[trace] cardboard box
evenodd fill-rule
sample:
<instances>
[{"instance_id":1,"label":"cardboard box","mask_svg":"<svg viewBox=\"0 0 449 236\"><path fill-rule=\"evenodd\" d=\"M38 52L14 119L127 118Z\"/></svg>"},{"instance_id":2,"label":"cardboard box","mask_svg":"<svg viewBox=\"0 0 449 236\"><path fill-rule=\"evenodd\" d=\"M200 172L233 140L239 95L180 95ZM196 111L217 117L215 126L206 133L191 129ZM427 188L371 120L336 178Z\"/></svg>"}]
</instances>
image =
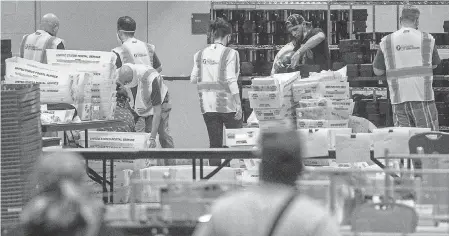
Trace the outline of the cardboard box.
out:
<instances>
[{"instance_id":1,"label":"cardboard box","mask_svg":"<svg viewBox=\"0 0 449 236\"><path fill-rule=\"evenodd\" d=\"M257 128L243 128L239 129L226 129L225 132L225 145L229 147L236 146L242 146L257 145L258 138L259 134L259 129Z\"/></svg>"},{"instance_id":2,"label":"cardboard box","mask_svg":"<svg viewBox=\"0 0 449 236\"><path fill-rule=\"evenodd\" d=\"M95 131L89 131L89 139L88 146L94 148L127 148L140 149L147 148L150 134L146 133L117 132ZM80 132L80 145L84 147L85 140L84 131Z\"/></svg>"},{"instance_id":3,"label":"cardboard box","mask_svg":"<svg viewBox=\"0 0 449 236\"><path fill-rule=\"evenodd\" d=\"M291 105L287 106L282 107L284 108L263 109L256 108L255 107L254 112L256 116L259 121L274 120L279 120L287 118L292 118L295 111L295 110L291 108Z\"/></svg>"},{"instance_id":4,"label":"cardboard box","mask_svg":"<svg viewBox=\"0 0 449 236\"><path fill-rule=\"evenodd\" d=\"M329 83L325 83L321 84L320 92L323 96L324 98L337 99L349 99L349 91L350 87L349 86L349 82L327 82Z\"/></svg>"},{"instance_id":5,"label":"cardboard box","mask_svg":"<svg viewBox=\"0 0 449 236\"><path fill-rule=\"evenodd\" d=\"M251 108L281 108L284 100L283 98L283 94L280 92L258 92L250 91L249 94L249 99Z\"/></svg>"},{"instance_id":6,"label":"cardboard box","mask_svg":"<svg viewBox=\"0 0 449 236\"><path fill-rule=\"evenodd\" d=\"M301 119L297 119L297 129L301 129L318 128L327 128L328 126L328 121L326 120L319 120Z\"/></svg>"},{"instance_id":7,"label":"cardboard box","mask_svg":"<svg viewBox=\"0 0 449 236\"><path fill-rule=\"evenodd\" d=\"M295 124L294 124L292 119L282 119L284 120L279 120L263 121L259 121L259 128L261 132L273 130L284 129L295 129Z\"/></svg>"}]
</instances>

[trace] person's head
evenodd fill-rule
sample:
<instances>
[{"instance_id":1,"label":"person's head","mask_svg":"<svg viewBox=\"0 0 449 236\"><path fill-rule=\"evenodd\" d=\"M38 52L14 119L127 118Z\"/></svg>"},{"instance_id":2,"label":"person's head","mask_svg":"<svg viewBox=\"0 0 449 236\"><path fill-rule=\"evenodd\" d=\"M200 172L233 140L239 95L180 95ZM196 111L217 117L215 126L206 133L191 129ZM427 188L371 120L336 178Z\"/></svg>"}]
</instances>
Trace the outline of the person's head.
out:
<instances>
[{"instance_id":1,"label":"person's head","mask_svg":"<svg viewBox=\"0 0 449 236\"><path fill-rule=\"evenodd\" d=\"M89 191L82 185L86 177L84 159L77 154L71 153L54 153L43 157L38 160L34 168L33 177L36 184L36 193L32 199L27 203L22 212L21 217L21 221L26 235L35 236L33 235L46 236L64 235L71 236L83 234L84 235L94 235L98 230L101 217L101 213L102 207L101 203L93 199L89 195Z\"/></svg>"},{"instance_id":2,"label":"person's head","mask_svg":"<svg viewBox=\"0 0 449 236\"><path fill-rule=\"evenodd\" d=\"M261 163L259 168L260 174L260 180L264 182L278 184L282 184L294 186L298 178L302 174L303 168L301 142L297 132L293 130L279 130L275 131L265 132L261 134L259 152L261 159Z\"/></svg>"},{"instance_id":3,"label":"person's head","mask_svg":"<svg viewBox=\"0 0 449 236\"><path fill-rule=\"evenodd\" d=\"M136 85L132 82L136 80L134 80L134 74L133 70L130 65L125 64L117 70L117 82L122 85L126 87L133 87Z\"/></svg>"},{"instance_id":4,"label":"person's head","mask_svg":"<svg viewBox=\"0 0 449 236\"><path fill-rule=\"evenodd\" d=\"M232 30L231 31L231 26L227 21L222 18L218 18L211 22L211 23L209 27L209 32L214 41L215 42L219 42L224 44L225 45L229 44Z\"/></svg>"},{"instance_id":5,"label":"person's head","mask_svg":"<svg viewBox=\"0 0 449 236\"><path fill-rule=\"evenodd\" d=\"M48 33L53 36L56 36L58 32L59 28L59 20L56 15L52 14L53 13L48 13L42 17L40 25L40 29L47 32Z\"/></svg>"},{"instance_id":6,"label":"person's head","mask_svg":"<svg viewBox=\"0 0 449 236\"><path fill-rule=\"evenodd\" d=\"M134 36L136 29L136 22L131 17L127 16L123 16L119 18L117 22L117 36L119 43L123 43L126 39L134 37Z\"/></svg>"},{"instance_id":7,"label":"person's head","mask_svg":"<svg viewBox=\"0 0 449 236\"><path fill-rule=\"evenodd\" d=\"M402 11L402 13L400 19L401 24L403 27L418 28L419 22L420 10L416 7L412 5L405 5Z\"/></svg>"},{"instance_id":8,"label":"person's head","mask_svg":"<svg viewBox=\"0 0 449 236\"><path fill-rule=\"evenodd\" d=\"M301 15L297 14L293 14L288 17L288 18L286 22L286 27L291 36L292 40L295 42L300 42L303 40L304 36L311 27L311 23L306 21L305 20Z\"/></svg>"}]
</instances>

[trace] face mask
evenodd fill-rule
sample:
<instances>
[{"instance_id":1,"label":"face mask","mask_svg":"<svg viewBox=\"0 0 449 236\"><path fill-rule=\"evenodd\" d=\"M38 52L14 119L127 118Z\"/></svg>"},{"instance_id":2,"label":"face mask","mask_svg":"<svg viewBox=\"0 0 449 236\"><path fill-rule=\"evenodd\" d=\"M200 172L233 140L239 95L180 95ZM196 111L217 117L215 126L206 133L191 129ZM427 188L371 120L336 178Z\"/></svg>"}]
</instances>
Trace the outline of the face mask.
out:
<instances>
[{"instance_id":1,"label":"face mask","mask_svg":"<svg viewBox=\"0 0 449 236\"><path fill-rule=\"evenodd\" d=\"M116 34L117 38L117 42L120 44L122 44L122 42L120 38L118 33Z\"/></svg>"}]
</instances>

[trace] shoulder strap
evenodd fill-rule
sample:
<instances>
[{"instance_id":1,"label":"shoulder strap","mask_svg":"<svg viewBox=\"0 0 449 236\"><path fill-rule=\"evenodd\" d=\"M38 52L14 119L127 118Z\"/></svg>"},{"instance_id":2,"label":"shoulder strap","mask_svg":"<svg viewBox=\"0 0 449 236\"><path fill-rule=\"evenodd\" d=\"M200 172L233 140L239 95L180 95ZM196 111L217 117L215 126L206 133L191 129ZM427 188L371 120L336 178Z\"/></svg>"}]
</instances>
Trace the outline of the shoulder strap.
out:
<instances>
[{"instance_id":1,"label":"shoulder strap","mask_svg":"<svg viewBox=\"0 0 449 236\"><path fill-rule=\"evenodd\" d=\"M274 220L269 231L268 232L267 236L273 236L277 226L280 220L284 214L285 212L296 198L297 195L295 191L294 191L290 193L288 197L281 207L278 212L275 219Z\"/></svg>"}]
</instances>

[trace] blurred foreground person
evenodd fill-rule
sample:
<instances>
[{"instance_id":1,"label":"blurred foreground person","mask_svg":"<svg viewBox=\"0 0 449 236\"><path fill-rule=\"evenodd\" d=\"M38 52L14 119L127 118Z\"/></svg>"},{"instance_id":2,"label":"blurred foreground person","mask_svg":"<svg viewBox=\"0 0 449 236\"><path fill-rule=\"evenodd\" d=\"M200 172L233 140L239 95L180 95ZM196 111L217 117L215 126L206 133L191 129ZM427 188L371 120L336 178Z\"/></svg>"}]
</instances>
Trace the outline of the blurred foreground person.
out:
<instances>
[{"instance_id":1,"label":"blurred foreground person","mask_svg":"<svg viewBox=\"0 0 449 236\"><path fill-rule=\"evenodd\" d=\"M124 235L119 232L114 232L103 225L103 203L98 199L92 198L89 193L89 189L82 185L86 177L84 159L76 154L62 153L53 153L39 160L35 168L33 177L37 184L37 190L34 196L24 208L22 212L20 229L10 235L43 236L82 236L117 235Z\"/></svg>"},{"instance_id":2,"label":"blurred foreground person","mask_svg":"<svg viewBox=\"0 0 449 236\"><path fill-rule=\"evenodd\" d=\"M298 194L296 188L296 182L304 167L302 163L300 141L296 131L279 132L263 133L261 140L261 150L260 154L262 161L260 165L260 185L244 191L228 195L220 199L213 205L209 222L199 226L195 232L196 236L211 235L224 236L247 235L286 235L335 236L340 235L339 227L335 219L317 202L304 195Z\"/></svg>"},{"instance_id":3,"label":"blurred foreground person","mask_svg":"<svg viewBox=\"0 0 449 236\"><path fill-rule=\"evenodd\" d=\"M23 37L20 48L20 57L25 59L37 61L46 64L47 62L46 53L46 49L58 49L62 50L65 49L64 41L56 36L59 29L59 20L56 15L50 13L43 16L40 23L40 28L34 33L26 35Z\"/></svg>"}]
</instances>

